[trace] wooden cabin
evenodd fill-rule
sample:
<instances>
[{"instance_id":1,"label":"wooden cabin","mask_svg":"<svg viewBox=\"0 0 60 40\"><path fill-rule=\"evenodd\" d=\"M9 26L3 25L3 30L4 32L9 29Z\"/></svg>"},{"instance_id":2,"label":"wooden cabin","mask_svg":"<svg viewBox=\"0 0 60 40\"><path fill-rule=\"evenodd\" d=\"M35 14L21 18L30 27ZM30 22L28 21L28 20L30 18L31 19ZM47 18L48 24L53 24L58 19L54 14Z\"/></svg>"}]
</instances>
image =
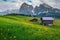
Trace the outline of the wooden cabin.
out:
<instances>
[{"instance_id":1,"label":"wooden cabin","mask_svg":"<svg viewBox=\"0 0 60 40\"><path fill-rule=\"evenodd\" d=\"M54 21L54 18L52 17L42 17L41 20L42 21L41 24L44 25L52 26Z\"/></svg>"}]
</instances>

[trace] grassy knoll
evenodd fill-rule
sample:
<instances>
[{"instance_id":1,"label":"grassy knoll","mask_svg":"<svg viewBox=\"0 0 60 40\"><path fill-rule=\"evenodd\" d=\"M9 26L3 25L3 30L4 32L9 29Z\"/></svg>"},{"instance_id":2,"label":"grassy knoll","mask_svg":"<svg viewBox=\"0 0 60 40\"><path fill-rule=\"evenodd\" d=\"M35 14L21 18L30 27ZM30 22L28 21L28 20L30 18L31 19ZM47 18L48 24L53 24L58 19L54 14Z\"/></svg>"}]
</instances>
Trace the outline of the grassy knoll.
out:
<instances>
[{"instance_id":1,"label":"grassy knoll","mask_svg":"<svg viewBox=\"0 0 60 40\"><path fill-rule=\"evenodd\" d=\"M33 18L32 17L20 16L0 16L0 40L60 40L60 20L57 20L57 18L54 22L54 26L46 26L40 25L40 22L42 21L38 20L38 22L32 22L28 21ZM38 17L38 19L39 19L39 18Z\"/></svg>"}]
</instances>

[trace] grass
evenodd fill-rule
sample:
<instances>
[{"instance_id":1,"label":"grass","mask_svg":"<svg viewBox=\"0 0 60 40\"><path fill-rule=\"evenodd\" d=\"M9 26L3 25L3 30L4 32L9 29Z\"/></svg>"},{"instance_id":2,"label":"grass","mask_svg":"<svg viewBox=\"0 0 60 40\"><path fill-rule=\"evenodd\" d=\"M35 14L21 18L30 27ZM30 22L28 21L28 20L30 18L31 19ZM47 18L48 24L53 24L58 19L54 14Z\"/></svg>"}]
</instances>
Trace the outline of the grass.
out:
<instances>
[{"instance_id":1,"label":"grass","mask_svg":"<svg viewBox=\"0 0 60 40\"><path fill-rule=\"evenodd\" d=\"M32 22L28 21L33 18L32 17L22 16L0 16L0 40L60 40L60 20L56 19L54 22L54 26L46 26L40 25L40 22L42 21L38 20L38 22ZM39 17L38 19L40 19Z\"/></svg>"}]
</instances>

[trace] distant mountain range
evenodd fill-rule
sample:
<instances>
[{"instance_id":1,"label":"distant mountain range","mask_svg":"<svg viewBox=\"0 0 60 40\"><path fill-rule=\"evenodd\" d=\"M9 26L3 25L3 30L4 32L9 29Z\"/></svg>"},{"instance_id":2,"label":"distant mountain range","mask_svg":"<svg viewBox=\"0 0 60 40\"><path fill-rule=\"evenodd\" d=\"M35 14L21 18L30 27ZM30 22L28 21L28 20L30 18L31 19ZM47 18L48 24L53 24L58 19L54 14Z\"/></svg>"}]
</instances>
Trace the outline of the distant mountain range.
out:
<instances>
[{"instance_id":1,"label":"distant mountain range","mask_svg":"<svg viewBox=\"0 0 60 40\"><path fill-rule=\"evenodd\" d=\"M49 16L54 17L59 17L60 19L60 9L54 8L50 6L49 5L44 3L45 4L40 4L40 6L38 7L36 6L34 10L34 13L38 14L36 15L42 17L43 16L47 16L51 17Z\"/></svg>"},{"instance_id":2,"label":"distant mountain range","mask_svg":"<svg viewBox=\"0 0 60 40\"><path fill-rule=\"evenodd\" d=\"M14 13L12 14L18 14L31 15L42 16L48 14L49 14L49 17L51 15L56 16L53 14L60 14L60 9L54 8L50 6L49 5L44 3L39 5L40 6L36 6L34 9L33 6L26 3L23 3L19 9L12 10L8 10L3 12L0 12L0 15L5 15ZM60 16L59 15L59 17L60 17Z\"/></svg>"},{"instance_id":3,"label":"distant mountain range","mask_svg":"<svg viewBox=\"0 0 60 40\"><path fill-rule=\"evenodd\" d=\"M60 12L60 9L57 9L52 7L47 4L43 3L45 4L40 4L40 6L38 7L36 6L34 10L35 13L44 13L55 12Z\"/></svg>"}]
</instances>

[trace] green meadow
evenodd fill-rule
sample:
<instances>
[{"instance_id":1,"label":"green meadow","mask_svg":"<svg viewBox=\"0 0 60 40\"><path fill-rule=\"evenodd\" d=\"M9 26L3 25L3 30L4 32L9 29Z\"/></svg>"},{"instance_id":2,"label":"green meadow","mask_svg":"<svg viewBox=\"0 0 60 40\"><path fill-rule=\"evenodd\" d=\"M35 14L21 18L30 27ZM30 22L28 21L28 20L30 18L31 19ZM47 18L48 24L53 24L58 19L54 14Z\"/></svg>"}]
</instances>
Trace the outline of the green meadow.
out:
<instances>
[{"instance_id":1,"label":"green meadow","mask_svg":"<svg viewBox=\"0 0 60 40\"><path fill-rule=\"evenodd\" d=\"M34 17L21 16L0 16L0 40L60 40L60 19L55 19L54 21L54 25L52 26L45 26L40 24L41 22L40 18L39 17L37 22L30 22L30 20Z\"/></svg>"}]
</instances>

